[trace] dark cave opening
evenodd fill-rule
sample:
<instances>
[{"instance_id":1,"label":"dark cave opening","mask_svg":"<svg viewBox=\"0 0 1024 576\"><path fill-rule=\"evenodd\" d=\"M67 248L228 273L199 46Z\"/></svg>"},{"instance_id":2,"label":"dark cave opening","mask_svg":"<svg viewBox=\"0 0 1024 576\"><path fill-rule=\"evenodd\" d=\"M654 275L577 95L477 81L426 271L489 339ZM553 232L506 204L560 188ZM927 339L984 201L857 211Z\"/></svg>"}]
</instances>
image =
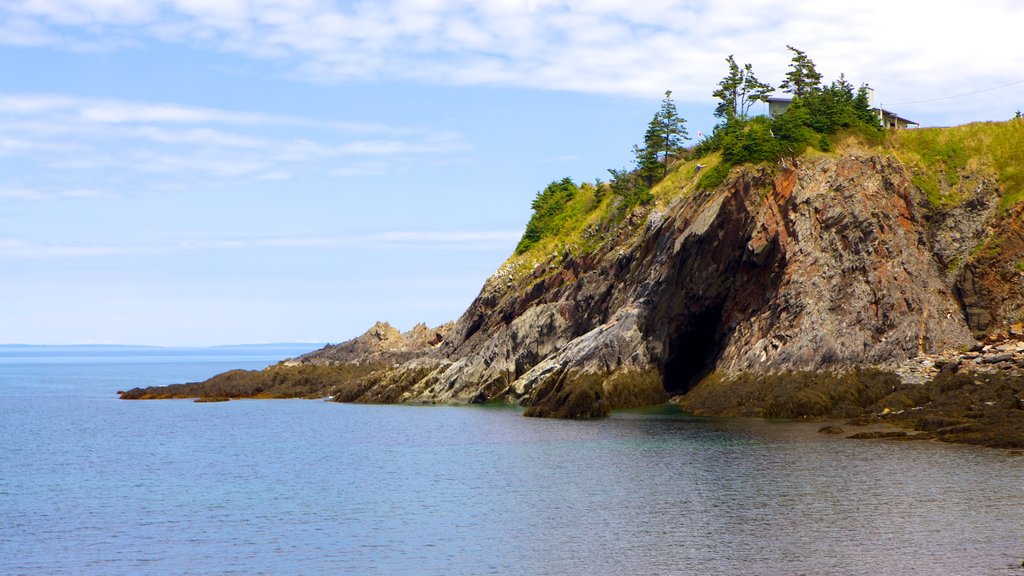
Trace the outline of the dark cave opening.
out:
<instances>
[{"instance_id":1,"label":"dark cave opening","mask_svg":"<svg viewBox=\"0 0 1024 576\"><path fill-rule=\"evenodd\" d=\"M722 306L712 306L689 318L684 329L675 335L669 342L668 357L663 369L663 379L666 392L672 395L684 394L692 388L712 370L719 351L719 337L722 319Z\"/></svg>"}]
</instances>

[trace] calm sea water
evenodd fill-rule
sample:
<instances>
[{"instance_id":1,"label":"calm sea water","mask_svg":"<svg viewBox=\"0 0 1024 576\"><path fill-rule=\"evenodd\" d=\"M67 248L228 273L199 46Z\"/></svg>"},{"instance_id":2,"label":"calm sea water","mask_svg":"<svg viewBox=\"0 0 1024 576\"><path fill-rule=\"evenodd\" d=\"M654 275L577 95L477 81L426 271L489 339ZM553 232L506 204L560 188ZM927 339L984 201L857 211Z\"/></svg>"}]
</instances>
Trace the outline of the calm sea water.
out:
<instances>
[{"instance_id":1,"label":"calm sea water","mask_svg":"<svg viewBox=\"0 0 1024 576\"><path fill-rule=\"evenodd\" d=\"M928 443L857 442L815 435L816 424L693 418L666 409L622 413L594 423L530 419L509 408L339 405L317 401L237 401L209 404L175 401L126 402L115 399L119 389L203 378L232 367L259 368L297 350L239 350L0 349L0 574L826 574L875 575L1020 574L1024 550L1024 457L993 450Z\"/></svg>"}]
</instances>

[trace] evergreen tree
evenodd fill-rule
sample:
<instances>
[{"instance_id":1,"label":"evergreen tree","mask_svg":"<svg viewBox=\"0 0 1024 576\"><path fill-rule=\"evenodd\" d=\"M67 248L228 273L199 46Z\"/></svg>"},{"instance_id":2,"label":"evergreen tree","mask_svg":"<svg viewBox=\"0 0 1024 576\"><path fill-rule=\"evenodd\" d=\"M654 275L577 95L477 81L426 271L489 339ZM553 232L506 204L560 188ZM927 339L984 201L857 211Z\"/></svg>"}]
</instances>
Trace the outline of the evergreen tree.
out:
<instances>
[{"instance_id":1,"label":"evergreen tree","mask_svg":"<svg viewBox=\"0 0 1024 576\"><path fill-rule=\"evenodd\" d=\"M746 118L751 107L757 102L766 102L770 94L774 91L774 87L767 83L759 81L753 73L751 63L744 64L743 86L740 94L739 107L741 118Z\"/></svg>"},{"instance_id":2,"label":"evergreen tree","mask_svg":"<svg viewBox=\"0 0 1024 576\"><path fill-rule=\"evenodd\" d=\"M684 141L690 139L685 124L686 120L678 115L677 109L671 97L671 91L667 89L658 117L661 126L662 146L661 153L667 164L668 157L680 156L684 148Z\"/></svg>"},{"instance_id":3,"label":"evergreen tree","mask_svg":"<svg viewBox=\"0 0 1024 576\"><path fill-rule=\"evenodd\" d=\"M659 152L663 139L660 126L655 122L656 118L649 125L645 133L643 146L634 145L634 152L638 175L645 185L650 187L662 177L664 171Z\"/></svg>"},{"instance_id":4,"label":"evergreen tree","mask_svg":"<svg viewBox=\"0 0 1024 576\"><path fill-rule=\"evenodd\" d=\"M738 119L745 120L751 107L758 101L764 102L774 89L771 85L759 81L753 73L751 64L747 63L742 68L735 62L735 58L731 55L726 58L729 68L729 72L719 84L719 89L713 92L713 96L719 98L720 102L716 108L715 115L728 123Z\"/></svg>"},{"instance_id":5,"label":"evergreen tree","mask_svg":"<svg viewBox=\"0 0 1024 576\"><path fill-rule=\"evenodd\" d=\"M743 82L742 71L735 61L734 56L730 54L726 60L729 67L729 72L719 83L719 88L711 94L720 101L715 110L714 115L727 123L733 121L737 115L737 104L739 92Z\"/></svg>"},{"instance_id":6,"label":"evergreen tree","mask_svg":"<svg viewBox=\"0 0 1024 576\"><path fill-rule=\"evenodd\" d=\"M875 128L881 128L879 116L871 107L871 103L869 95L869 85L863 84L857 91L853 101L855 113L858 119L866 125Z\"/></svg>"},{"instance_id":7,"label":"evergreen tree","mask_svg":"<svg viewBox=\"0 0 1024 576\"><path fill-rule=\"evenodd\" d=\"M787 45L787 49L794 53L790 66L791 70L786 75L786 79L780 84L780 88L786 93L790 93L799 98L806 96L820 90L820 86L822 78L821 74L816 71L814 63L807 57L806 53L791 46Z\"/></svg>"},{"instance_id":8,"label":"evergreen tree","mask_svg":"<svg viewBox=\"0 0 1024 576\"><path fill-rule=\"evenodd\" d=\"M643 146L634 146L634 153L640 178L647 186L651 186L666 175L669 158L682 154L684 141L689 139L685 124L685 119L679 116L675 105L671 97L671 91L666 91L660 110L656 113L649 124L644 136Z\"/></svg>"}]
</instances>

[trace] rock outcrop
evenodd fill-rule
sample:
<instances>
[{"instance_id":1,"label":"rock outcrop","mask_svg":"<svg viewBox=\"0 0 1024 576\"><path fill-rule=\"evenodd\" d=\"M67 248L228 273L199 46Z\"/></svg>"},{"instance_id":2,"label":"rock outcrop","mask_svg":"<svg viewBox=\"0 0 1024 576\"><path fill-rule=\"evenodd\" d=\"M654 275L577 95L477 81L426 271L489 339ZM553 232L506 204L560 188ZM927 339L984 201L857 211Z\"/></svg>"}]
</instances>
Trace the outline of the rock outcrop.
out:
<instances>
[{"instance_id":1,"label":"rock outcrop","mask_svg":"<svg viewBox=\"0 0 1024 576\"><path fill-rule=\"evenodd\" d=\"M1011 326L1024 320L1024 298L1020 297L1024 289L1024 205L1019 205L1006 217L993 224L991 232L983 242L977 245L970 260L963 266L956 283L957 293L962 301L968 324L977 337L982 338L993 333L1006 333Z\"/></svg>"},{"instance_id":2,"label":"rock outcrop","mask_svg":"<svg viewBox=\"0 0 1024 576\"><path fill-rule=\"evenodd\" d=\"M528 414L570 417L600 416L614 408L649 404L677 396L689 410L729 414L728 402L745 403L743 413L767 413L757 400L734 394L757 379L785 378L791 374L818 374L807 381L849 382L860 374L899 376L900 367L915 359L970 350L976 338L1007 331L1024 314L1024 232L1021 208L1009 213L999 208L999 184L986 172L973 173L974 193L962 203L940 209L929 204L902 163L895 156L853 148L841 154L803 156L773 167L738 167L717 189L698 191L694 174L662 202L592 224L582 235L590 241L583 249L569 243L555 253L510 258L486 283L466 312L453 324L432 330L420 325L405 335L381 323L359 338L287 361L268 371L307 366L374 365L380 369L336 380L322 391L344 401L470 403L496 400L528 406Z\"/></svg>"},{"instance_id":3,"label":"rock outcrop","mask_svg":"<svg viewBox=\"0 0 1024 576\"><path fill-rule=\"evenodd\" d=\"M727 378L750 372L845 370L857 366L884 366L929 353L970 346L974 342L951 286L932 249L920 202L902 165L888 156L852 155L800 159L774 171L764 168L744 168L717 190L687 195L628 224L599 231L608 239L592 252L557 254L526 272L509 263L493 276L435 354L394 371L428 372L424 378L411 379L398 401L464 402L496 398L536 407L531 413L567 415L564 404L573 403L582 415L601 414L608 407L645 403L688 391L711 372Z\"/></svg>"},{"instance_id":4,"label":"rock outcrop","mask_svg":"<svg viewBox=\"0 0 1024 576\"><path fill-rule=\"evenodd\" d=\"M437 348L451 332L454 323L450 322L433 329L421 323L413 327L410 331L403 333L386 322L378 322L362 335L340 344L326 346L321 349L304 355L299 359L283 361L283 365L290 366L303 364L324 365L345 363L364 364L389 364L411 360Z\"/></svg>"}]
</instances>

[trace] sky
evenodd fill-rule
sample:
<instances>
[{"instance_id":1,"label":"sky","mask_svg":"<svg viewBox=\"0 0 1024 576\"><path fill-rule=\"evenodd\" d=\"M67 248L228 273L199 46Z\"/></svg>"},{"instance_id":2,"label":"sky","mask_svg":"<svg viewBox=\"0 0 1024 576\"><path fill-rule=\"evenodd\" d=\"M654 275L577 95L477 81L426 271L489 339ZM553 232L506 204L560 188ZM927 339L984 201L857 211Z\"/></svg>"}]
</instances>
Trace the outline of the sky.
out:
<instances>
[{"instance_id":1,"label":"sky","mask_svg":"<svg viewBox=\"0 0 1024 576\"><path fill-rule=\"evenodd\" d=\"M568 176L579 182L607 177L607 168L624 168L667 89L671 91L692 136L714 127L712 92L726 71L726 55L751 64L759 78L777 86L790 62L789 44L808 53L828 82L843 74L856 85L871 84L882 106L929 127L1008 118L1024 106L1024 51L1019 45L1024 5L1016 0L906 2L869 0L847 3L813 1L439 0L2 0L0 18L0 343L202 345L278 342L338 342L356 336L380 319L406 331L419 321L433 326L457 318L513 249L529 218L531 199L551 181Z\"/></svg>"}]
</instances>

